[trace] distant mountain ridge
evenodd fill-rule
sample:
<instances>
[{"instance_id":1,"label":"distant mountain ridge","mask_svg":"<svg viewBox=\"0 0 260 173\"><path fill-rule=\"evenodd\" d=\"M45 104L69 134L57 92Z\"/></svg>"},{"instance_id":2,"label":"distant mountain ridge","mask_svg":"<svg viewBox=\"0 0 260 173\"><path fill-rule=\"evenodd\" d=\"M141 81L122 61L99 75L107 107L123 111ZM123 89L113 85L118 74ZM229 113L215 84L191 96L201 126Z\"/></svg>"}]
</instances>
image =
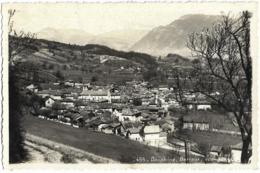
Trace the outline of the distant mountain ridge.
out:
<instances>
[{"instance_id":1,"label":"distant mountain ridge","mask_svg":"<svg viewBox=\"0 0 260 173\"><path fill-rule=\"evenodd\" d=\"M186 46L186 42L190 33L194 32L198 32L205 28L211 27L215 23L216 23L221 16L211 15L194 14L190 15L185 15L169 24L165 26L160 26L153 29L131 47L130 50L147 53L154 55L160 55L164 56L170 53L177 53L184 56L189 56L189 52Z\"/></svg>"},{"instance_id":2,"label":"distant mountain ridge","mask_svg":"<svg viewBox=\"0 0 260 173\"><path fill-rule=\"evenodd\" d=\"M105 45L114 49L126 51L128 51L131 46L136 42L142 38L148 31L147 30L133 29L117 30L104 33L96 35L88 33L83 30L73 29L64 29L44 28L44 29L37 33L38 38L70 44L84 45L89 44L94 44Z\"/></svg>"},{"instance_id":3,"label":"distant mountain ridge","mask_svg":"<svg viewBox=\"0 0 260 173\"><path fill-rule=\"evenodd\" d=\"M147 30L133 29L129 29L127 30L119 30L108 32L101 34L97 35L90 40L89 43L90 44L98 44L105 45L111 48L119 50L128 51L133 44L139 40L146 34L149 32Z\"/></svg>"},{"instance_id":4,"label":"distant mountain ridge","mask_svg":"<svg viewBox=\"0 0 260 173\"><path fill-rule=\"evenodd\" d=\"M66 29L62 30L51 28L44 28L44 29L37 33L37 38L41 39L45 39L47 40L60 42L65 43L75 44L84 45L88 43L92 38L93 40L93 35L89 33L85 32L81 30L71 29Z\"/></svg>"}]
</instances>

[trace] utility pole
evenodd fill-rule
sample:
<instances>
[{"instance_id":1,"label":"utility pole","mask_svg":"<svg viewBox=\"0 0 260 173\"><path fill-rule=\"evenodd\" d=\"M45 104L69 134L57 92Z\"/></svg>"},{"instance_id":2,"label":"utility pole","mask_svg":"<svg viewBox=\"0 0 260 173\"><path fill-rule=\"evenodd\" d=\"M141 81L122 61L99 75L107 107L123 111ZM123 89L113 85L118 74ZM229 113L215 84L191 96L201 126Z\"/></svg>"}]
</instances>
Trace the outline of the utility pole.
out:
<instances>
[{"instance_id":1,"label":"utility pole","mask_svg":"<svg viewBox=\"0 0 260 173\"><path fill-rule=\"evenodd\" d=\"M190 147L190 145L189 141L185 140L184 139L185 147L185 162L188 163L189 163Z\"/></svg>"}]
</instances>

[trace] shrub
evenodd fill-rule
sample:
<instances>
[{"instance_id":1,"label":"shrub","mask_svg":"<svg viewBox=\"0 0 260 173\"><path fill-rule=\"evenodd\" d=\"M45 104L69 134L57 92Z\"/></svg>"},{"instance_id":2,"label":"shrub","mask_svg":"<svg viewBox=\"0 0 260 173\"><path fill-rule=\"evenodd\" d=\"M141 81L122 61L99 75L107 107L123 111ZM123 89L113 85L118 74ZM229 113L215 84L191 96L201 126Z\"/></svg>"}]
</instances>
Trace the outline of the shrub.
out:
<instances>
[{"instance_id":1,"label":"shrub","mask_svg":"<svg viewBox=\"0 0 260 173\"><path fill-rule=\"evenodd\" d=\"M76 163L75 158L72 156L68 154L66 154L61 157L61 161L65 163Z\"/></svg>"}]
</instances>

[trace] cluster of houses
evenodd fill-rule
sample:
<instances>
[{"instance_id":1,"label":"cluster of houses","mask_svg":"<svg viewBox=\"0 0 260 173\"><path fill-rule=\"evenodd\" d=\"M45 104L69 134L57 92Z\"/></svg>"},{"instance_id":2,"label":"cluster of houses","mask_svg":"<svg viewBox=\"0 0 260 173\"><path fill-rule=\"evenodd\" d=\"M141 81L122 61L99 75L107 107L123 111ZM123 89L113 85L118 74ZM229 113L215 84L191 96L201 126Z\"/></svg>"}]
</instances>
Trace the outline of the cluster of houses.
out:
<instances>
[{"instance_id":1,"label":"cluster of houses","mask_svg":"<svg viewBox=\"0 0 260 173\"><path fill-rule=\"evenodd\" d=\"M60 89L54 89L55 87L50 86L49 88L40 90L35 90L36 86L30 85L26 88L44 99L44 106L39 111L39 117L69 125L77 128L82 127L105 133L123 136L129 139L141 142L148 145L157 146L162 145L167 143L167 134L171 133L175 130L174 126L174 122L170 117L166 117L166 110L159 105L159 99L157 95L153 94L150 96L145 98L148 103L142 104L137 106L133 105L133 101L130 95L121 92L124 88L117 89L116 87L107 86L99 87L87 85L83 85L79 88L80 85L66 82L63 85L67 86ZM124 95L128 95L126 97L128 101L126 102L120 97ZM52 86L58 86L55 82ZM132 84L129 82L128 86Z\"/></svg>"},{"instance_id":2,"label":"cluster of houses","mask_svg":"<svg viewBox=\"0 0 260 173\"><path fill-rule=\"evenodd\" d=\"M207 115L208 111L212 109L212 103L201 96L188 93L186 93L185 97L187 101L185 105L181 105L175 98L174 90L166 85L161 85L157 88L150 88L148 82L134 81L126 82L126 84L121 86L112 85L102 86L95 86L88 84L76 83L72 81L67 81L62 83L44 84L40 86L30 85L25 88L44 99L44 104L38 113L39 117L78 128L86 128L108 134L121 136L128 139L137 141L147 145L171 149L174 143L168 141L168 136L172 136L175 131L181 129L188 130L211 131L218 132L218 128ZM177 108L182 106L186 106L187 109L196 110L197 113L188 113L183 116L177 117L169 111L172 107ZM180 141L176 140L175 147L179 145ZM178 126L175 124L181 124Z\"/></svg>"}]
</instances>

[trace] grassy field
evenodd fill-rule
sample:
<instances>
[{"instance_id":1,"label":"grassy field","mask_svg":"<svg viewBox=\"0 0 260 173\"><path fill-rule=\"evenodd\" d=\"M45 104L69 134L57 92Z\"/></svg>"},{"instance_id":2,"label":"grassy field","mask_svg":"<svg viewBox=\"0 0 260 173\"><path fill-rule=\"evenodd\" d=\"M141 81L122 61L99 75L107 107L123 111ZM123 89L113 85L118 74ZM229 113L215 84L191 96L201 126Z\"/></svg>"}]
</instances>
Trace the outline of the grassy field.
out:
<instances>
[{"instance_id":1,"label":"grassy field","mask_svg":"<svg viewBox=\"0 0 260 173\"><path fill-rule=\"evenodd\" d=\"M43 120L36 117L29 116L25 116L23 122L24 128L28 133L60 143L67 145L90 152L94 154L116 160L122 162L129 162L127 163L136 162L136 158L145 158L146 163L150 161L152 157L161 160L158 158L167 158L176 160L179 156L177 154L173 154L172 151L150 147L146 146L134 141L129 140L113 135L109 135L101 133L85 130L87 129L78 129L68 126L46 120ZM165 162L170 162L163 159L161 159Z\"/></svg>"},{"instance_id":2,"label":"grassy field","mask_svg":"<svg viewBox=\"0 0 260 173\"><path fill-rule=\"evenodd\" d=\"M196 131L190 131L186 130L178 133L177 136L182 138L190 140L200 144L207 144L221 146L228 146L236 144L240 142L241 141L241 137L239 136L235 136L227 134L223 134L210 132Z\"/></svg>"}]
</instances>

